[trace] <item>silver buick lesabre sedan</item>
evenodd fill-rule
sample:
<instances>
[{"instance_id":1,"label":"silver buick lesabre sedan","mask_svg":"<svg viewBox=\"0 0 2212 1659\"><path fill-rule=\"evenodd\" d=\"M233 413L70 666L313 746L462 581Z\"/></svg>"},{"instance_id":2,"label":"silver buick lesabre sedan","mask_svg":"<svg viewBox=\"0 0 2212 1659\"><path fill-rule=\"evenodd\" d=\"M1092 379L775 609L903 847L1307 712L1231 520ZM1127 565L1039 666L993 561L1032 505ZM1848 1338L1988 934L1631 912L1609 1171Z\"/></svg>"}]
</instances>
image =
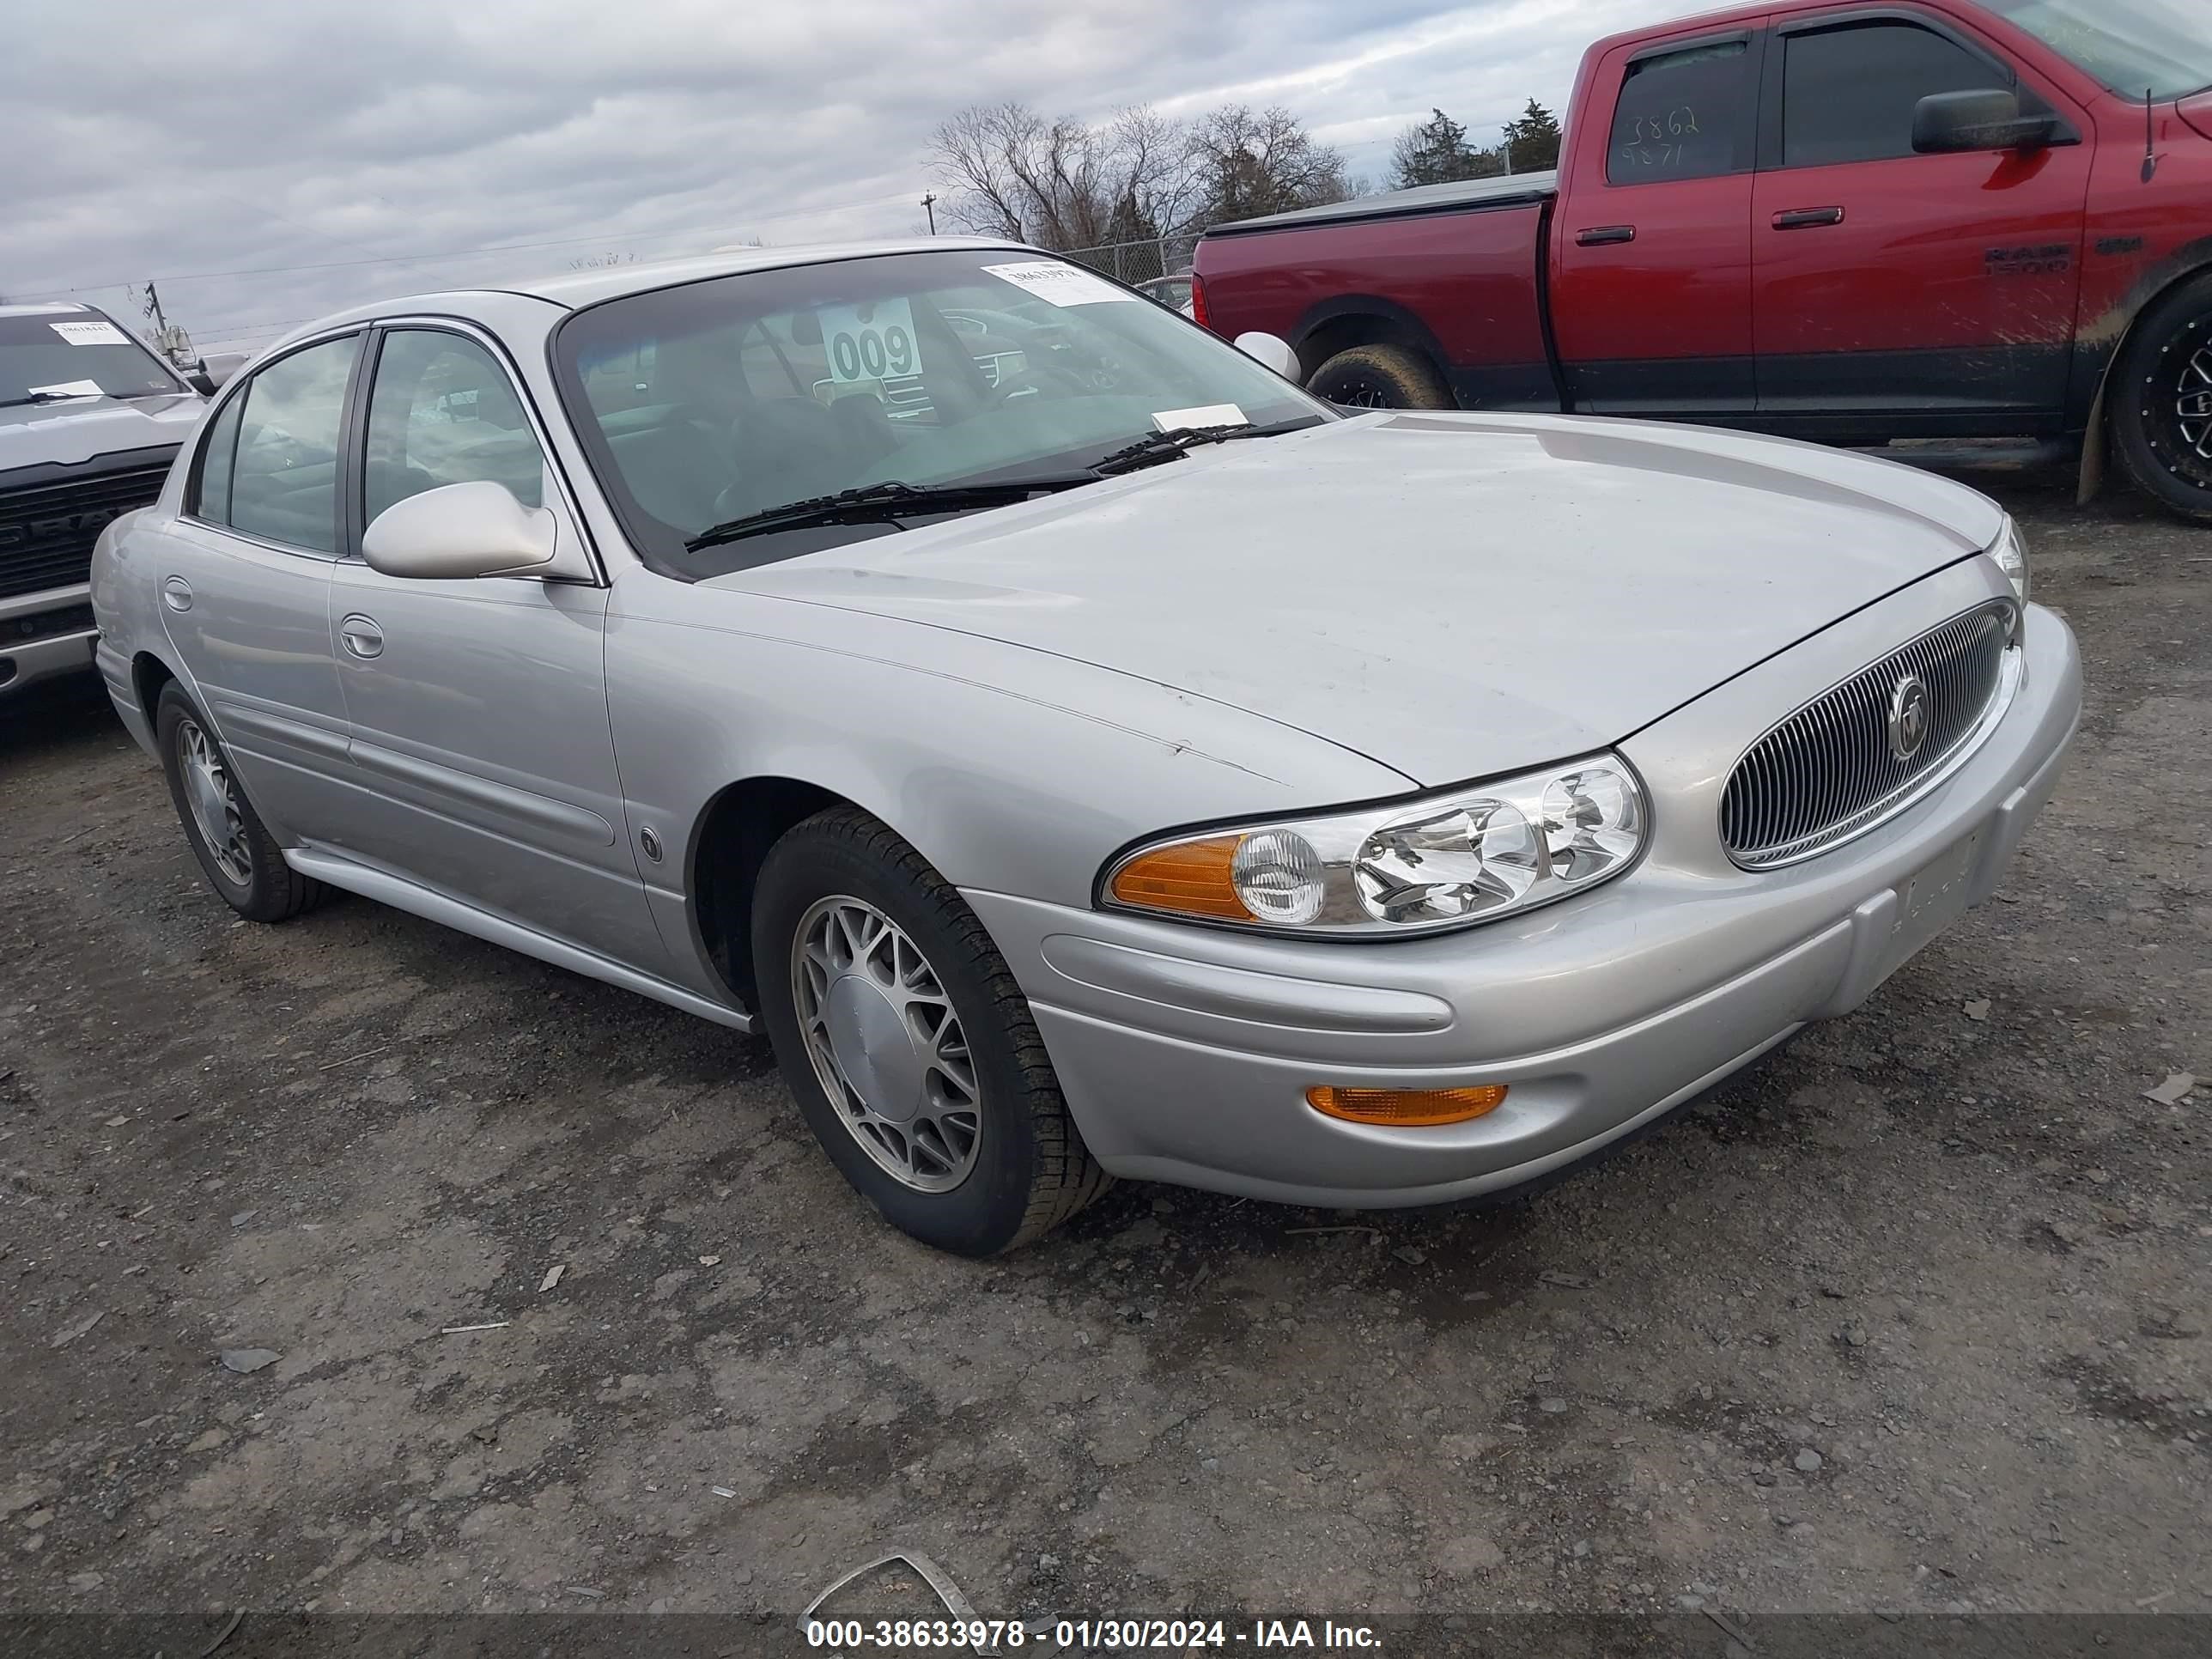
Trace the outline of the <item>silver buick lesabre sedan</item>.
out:
<instances>
[{"instance_id":1,"label":"silver buick lesabre sedan","mask_svg":"<svg viewBox=\"0 0 2212 1659\"><path fill-rule=\"evenodd\" d=\"M978 1255L1022 1244L1125 1176L1318 1206L1424 1206L1527 1182L1627 1135L1814 1022L1847 1013L1996 884L2055 783L2080 713L2079 658L2064 623L2031 604L2021 539L1999 507L1956 483L1827 450L1717 432L1512 415L1338 414L1279 376L1287 349L1256 336L1240 352L1131 292L1030 248L945 239L894 246L750 252L362 307L292 335L222 392L152 506L109 527L94 570L100 665L121 717L161 764L209 884L244 917L276 922L344 888L771 1040L803 1115L837 1168L892 1223L933 1245Z\"/></svg>"}]
</instances>

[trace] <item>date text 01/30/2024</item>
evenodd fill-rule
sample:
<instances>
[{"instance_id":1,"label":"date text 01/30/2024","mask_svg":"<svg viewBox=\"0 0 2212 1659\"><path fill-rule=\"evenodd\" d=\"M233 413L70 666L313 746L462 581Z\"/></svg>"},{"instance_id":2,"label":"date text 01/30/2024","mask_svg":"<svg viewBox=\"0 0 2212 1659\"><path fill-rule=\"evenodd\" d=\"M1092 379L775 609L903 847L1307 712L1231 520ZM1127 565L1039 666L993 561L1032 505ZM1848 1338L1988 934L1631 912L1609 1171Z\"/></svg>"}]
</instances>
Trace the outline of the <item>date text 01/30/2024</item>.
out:
<instances>
[{"instance_id":1,"label":"date text 01/30/2024","mask_svg":"<svg viewBox=\"0 0 2212 1659\"><path fill-rule=\"evenodd\" d=\"M1162 1650L1182 1654L1194 1648L1320 1649L1373 1650L1382 1644L1371 1626L1299 1619L1255 1620L1248 1628L1231 1627L1225 1620L1116 1619L1021 1622L1018 1620L878 1620L809 1619L804 1630L810 1647L833 1650L967 1649L979 1654L1017 1651L1033 1645L1044 1652Z\"/></svg>"}]
</instances>

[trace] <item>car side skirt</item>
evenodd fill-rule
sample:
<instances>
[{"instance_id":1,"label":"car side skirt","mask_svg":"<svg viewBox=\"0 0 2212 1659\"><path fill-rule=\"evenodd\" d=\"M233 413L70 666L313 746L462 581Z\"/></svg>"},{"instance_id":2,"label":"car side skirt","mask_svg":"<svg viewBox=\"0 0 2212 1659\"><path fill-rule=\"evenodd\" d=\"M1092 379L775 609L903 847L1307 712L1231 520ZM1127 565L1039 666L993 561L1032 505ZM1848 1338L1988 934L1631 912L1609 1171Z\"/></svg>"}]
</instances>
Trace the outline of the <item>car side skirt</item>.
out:
<instances>
[{"instance_id":1,"label":"car side skirt","mask_svg":"<svg viewBox=\"0 0 2212 1659\"><path fill-rule=\"evenodd\" d=\"M751 1034L758 1028L756 1018L745 1011L708 999L601 956L470 905L394 874L317 848L289 848L283 850L287 863L299 873L583 975L629 990L742 1033Z\"/></svg>"}]
</instances>

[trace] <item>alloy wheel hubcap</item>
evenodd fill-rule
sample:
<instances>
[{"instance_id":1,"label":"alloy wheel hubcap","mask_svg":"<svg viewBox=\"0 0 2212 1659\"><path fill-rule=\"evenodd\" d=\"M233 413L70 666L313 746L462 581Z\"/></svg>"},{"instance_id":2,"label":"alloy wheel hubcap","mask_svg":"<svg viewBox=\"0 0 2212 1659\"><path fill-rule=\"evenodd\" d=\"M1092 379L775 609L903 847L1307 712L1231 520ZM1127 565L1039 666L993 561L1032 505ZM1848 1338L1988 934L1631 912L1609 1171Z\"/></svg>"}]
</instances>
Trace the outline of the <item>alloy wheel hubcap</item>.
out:
<instances>
[{"instance_id":1,"label":"alloy wheel hubcap","mask_svg":"<svg viewBox=\"0 0 2212 1659\"><path fill-rule=\"evenodd\" d=\"M222 875L234 884L242 887L251 884L252 857L246 843L245 823L235 789L222 755L196 721L185 719L178 728L180 769L186 802L201 839Z\"/></svg>"},{"instance_id":2,"label":"alloy wheel hubcap","mask_svg":"<svg viewBox=\"0 0 2212 1659\"><path fill-rule=\"evenodd\" d=\"M816 902L801 919L793 946L791 969L794 1008L818 1081L845 1127L872 1160L904 1186L926 1193L946 1193L959 1186L975 1168L980 1140L981 1093L963 1028L937 974L915 942L880 909L854 896L835 896Z\"/></svg>"},{"instance_id":3,"label":"alloy wheel hubcap","mask_svg":"<svg viewBox=\"0 0 2212 1659\"><path fill-rule=\"evenodd\" d=\"M2176 413L2183 446L2202 459L2212 461L2212 344L2191 352L2182 369L2177 390Z\"/></svg>"}]
</instances>

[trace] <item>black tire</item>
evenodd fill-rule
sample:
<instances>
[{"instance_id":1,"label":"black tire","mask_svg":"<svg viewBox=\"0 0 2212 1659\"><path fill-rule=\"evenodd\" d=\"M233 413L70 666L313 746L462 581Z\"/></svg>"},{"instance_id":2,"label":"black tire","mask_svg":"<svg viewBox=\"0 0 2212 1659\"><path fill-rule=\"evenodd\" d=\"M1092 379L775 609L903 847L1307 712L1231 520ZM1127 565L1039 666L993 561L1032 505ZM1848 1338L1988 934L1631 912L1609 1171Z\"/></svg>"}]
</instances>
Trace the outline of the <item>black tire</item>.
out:
<instances>
[{"instance_id":1,"label":"black tire","mask_svg":"<svg viewBox=\"0 0 2212 1659\"><path fill-rule=\"evenodd\" d=\"M325 901L330 891L324 884L293 872L229 768L228 759L204 717L178 681L165 684L156 707L155 725L159 750L173 802L187 839L210 885L242 917L257 922L275 923L290 920ZM236 874L228 868L198 824L187 790L185 751L195 732L206 745L228 779L228 799L237 811Z\"/></svg>"},{"instance_id":2,"label":"black tire","mask_svg":"<svg viewBox=\"0 0 2212 1659\"><path fill-rule=\"evenodd\" d=\"M1457 408L1456 401L1433 363L1422 354L1404 347L1374 344L1346 350L1326 361L1308 382L1307 391L1327 402L1345 406L1379 409L1446 410Z\"/></svg>"},{"instance_id":3,"label":"black tire","mask_svg":"<svg viewBox=\"0 0 2212 1659\"><path fill-rule=\"evenodd\" d=\"M2144 313L2116 364L2108 398L2114 447L2135 485L2171 511L2194 522L2212 523L2212 273L2183 283ZM2191 410L2203 411L2198 419L2187 418Z\"/></svg>"},{"instance_id":4,"label":"black tire","mask_svg":"<svg viewBox=\"0 0 2212 1659\"><path fill-rule=\"evenodd\" d=\"M760 872L752 912L752 946L761 1009L784 1077L817 1140L848 1181L890 1223L926 1244L961 1255L983 1258L1026 1244L1082 1210L1112 1183L1087 1151L1066 1104L1026 1001L981 923L952 886L890 828L855 808L826 810L792 829L771 848ZM959 1020L981 1091L973 1168L947 1192L920 1192L881 1168L831 1100L799 1025L791 967L801 923L818 902L838 896L856 898L880 911L918 946Z\"/></svg>"}]
</instances>

